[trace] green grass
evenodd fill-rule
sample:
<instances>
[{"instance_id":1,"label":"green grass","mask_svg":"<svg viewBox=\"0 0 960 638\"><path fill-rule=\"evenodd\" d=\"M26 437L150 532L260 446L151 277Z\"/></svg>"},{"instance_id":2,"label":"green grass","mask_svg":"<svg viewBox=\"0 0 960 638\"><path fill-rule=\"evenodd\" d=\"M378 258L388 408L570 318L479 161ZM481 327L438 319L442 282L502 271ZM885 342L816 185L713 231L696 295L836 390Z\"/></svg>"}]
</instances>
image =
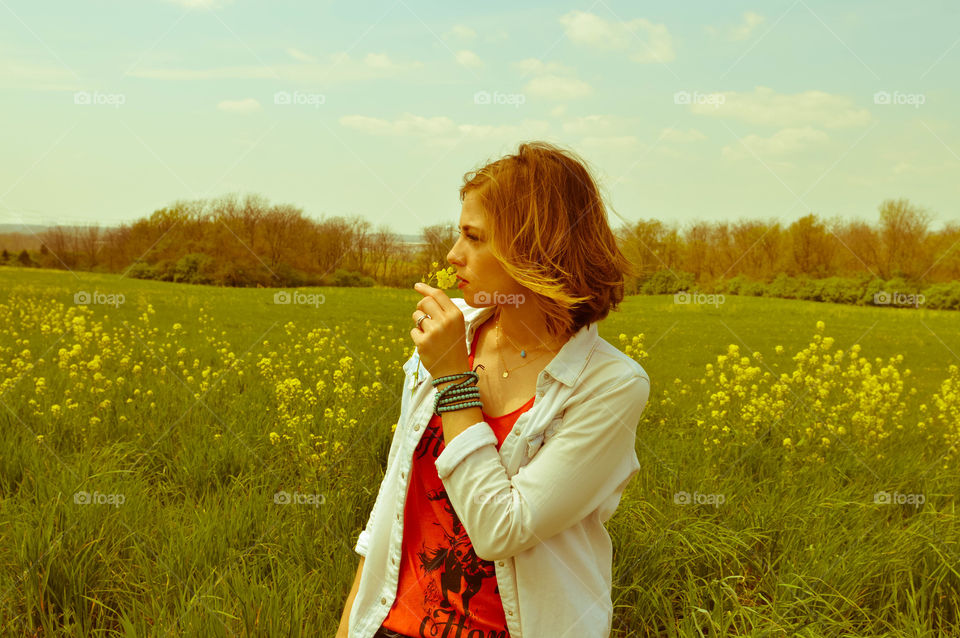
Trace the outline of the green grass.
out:
<instances>
[{"instance_id":1,"label":"green grass","mask_svg":"<svg viewBox=\"0 0 960 638\"><path fill-rule=\"evenodd\" d=\"M273 304L273 289L219 289L81 273L3 268L0 272L0 429L0 625L8 636L333 635L358 561L352 547L373 503L399 409L398 394L418 292L388 289L307 289L326 296L320 307ZM694 383L729 343L771 359L776 344L793 353L808 345L818 319L843 350L858 342L867 358L903 355L908 385L927 403L960 353L957 313L887 308L868 308L750 297L728 297L720 307L675 305L671 296L632 297L600 324L600 335L617 346L619 333L644 334L653 393L638 430L636 450L642 466L608 525L614 544L614 636L960 636L960 528L955 507L960 481L956 469L941 467L937 445L908 429L887 444L882 462L850 443L821 464L796 463L781 446L762 442L724 455L705 450L691 418L699 397L677 398L672 380ZM318 408L348 406L354 427L319 418L299 430L324 438L324 463L311 464L297 438L272 445L267 434L284 430L273 381L295 376L311 387L345 355L353 356L355 387L381 381L385 391L373 400L344 402L328 390ZM133 358L104 354L103 376L124 382L107 388L86 370L74 378L56 365L59 350L81 342L83 363L105 345L82 337L95 323ZM90 305L84 331L52 332L80 290L124 294L121 306ZM876 505L873 496L880 490L924 495L924 505ZM321 506L274 504L278 491L324 495ZM121 505L77 505L73 495L79 491L124 496ZM723 504L677 504L674 495L679 492L723 495ZM64 404L67 390L80 406L52 419L49 405ZM202 369L218 374L210 387L199 390ZM272 376L259 372L257 361L272 359ZM48 389L37 395L35 378L44 377ZM221 348L237 356L232 369ZM156 312L143 323L148 303Z\"/></svg>"}]
</instances>

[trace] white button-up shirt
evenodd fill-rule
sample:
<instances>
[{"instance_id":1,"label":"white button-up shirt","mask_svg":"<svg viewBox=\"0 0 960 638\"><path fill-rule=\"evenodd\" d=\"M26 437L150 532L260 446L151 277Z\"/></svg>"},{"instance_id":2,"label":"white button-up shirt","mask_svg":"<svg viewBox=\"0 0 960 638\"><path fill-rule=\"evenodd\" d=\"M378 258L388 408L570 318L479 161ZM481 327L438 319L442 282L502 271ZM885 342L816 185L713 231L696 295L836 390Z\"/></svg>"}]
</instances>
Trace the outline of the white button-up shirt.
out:
<instances>
[{"instance_id":1,"label":"white button-up shirt","mask_svg":"<svg viewBox=\"0 0 960 638\"><path fill-rule=\"evenodd\" d=\"M438 475L478 557L494 562L499 591L511 638L609 638L612 622L612 543L604 525L616 509L627 483L640 469L635 450L636 429L650 392L650 379L641 365L598 336L596 322L577 331L538 375L534 405L520 416L498 451L496 434L486 422L474 423L452 440L434 462ZM405 503L414 451L432 416L436 390L416 351L404 365L405 381L399 420L393 437L384 477L365 528L360 533L354 550L366 558L349 620L349 638L372 638L396 599L401 553ZM494 308L473 308L458 298L452 299L464 315L468 350L475 331ZM454 628L442 635L452 638L460 633Z\"/></svg>"}]
</instances>

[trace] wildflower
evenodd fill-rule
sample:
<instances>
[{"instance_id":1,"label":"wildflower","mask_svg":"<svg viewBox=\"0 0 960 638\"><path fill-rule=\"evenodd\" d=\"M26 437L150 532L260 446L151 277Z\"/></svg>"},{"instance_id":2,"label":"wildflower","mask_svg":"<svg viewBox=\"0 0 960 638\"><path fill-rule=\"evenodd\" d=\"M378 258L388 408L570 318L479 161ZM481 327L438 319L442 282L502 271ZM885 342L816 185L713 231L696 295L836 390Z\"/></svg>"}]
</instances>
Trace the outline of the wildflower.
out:
<instances>
[{"instance_id":1,"label":"wildflower","mask_svg":"<svg viewBox=\"0 0 960 638\"><path fill-rule=\"evenodd\" d=\"M270 432L269 435L269 439L271 443L272 444L276 445L275 444L279 442L280 438L279 434L275 432Z\"/></svg>"}]
</instances>

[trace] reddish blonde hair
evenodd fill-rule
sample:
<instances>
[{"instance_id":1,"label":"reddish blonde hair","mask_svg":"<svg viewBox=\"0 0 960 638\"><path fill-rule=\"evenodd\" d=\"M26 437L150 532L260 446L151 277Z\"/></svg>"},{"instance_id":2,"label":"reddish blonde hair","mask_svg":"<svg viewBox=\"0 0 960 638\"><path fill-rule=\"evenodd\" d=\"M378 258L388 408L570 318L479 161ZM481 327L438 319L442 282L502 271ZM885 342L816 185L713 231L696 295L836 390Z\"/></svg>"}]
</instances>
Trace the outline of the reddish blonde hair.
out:
<instances>
[{"instance_id":1,"label":"reddish blonde hair","mask_svg":"<svg viewBox=\"0 0 960 638\"><path fill-rule=\"evenodd\" d=\"M617 308L624 296L624 276L635 274L630 264L621 252L608 222L604 202L585 162L573 152L545 142L520 143L518 151L466 174L460 192L461 201L473 191L485 214L491 252L511 277L534 294L534 300L545 314L548 331L554 336L574 334L582 327L606 317L610 310Z\"/></svg>"}]
</instances>

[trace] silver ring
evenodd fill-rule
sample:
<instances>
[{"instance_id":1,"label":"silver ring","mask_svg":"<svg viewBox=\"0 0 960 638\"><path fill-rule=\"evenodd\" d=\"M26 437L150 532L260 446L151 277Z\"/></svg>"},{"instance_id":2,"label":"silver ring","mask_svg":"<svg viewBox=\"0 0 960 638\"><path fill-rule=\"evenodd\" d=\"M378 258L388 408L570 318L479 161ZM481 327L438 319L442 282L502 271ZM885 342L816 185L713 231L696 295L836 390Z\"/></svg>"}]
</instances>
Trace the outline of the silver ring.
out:
<instances>
[{"instance_id":1,"label":"silver ring","mask_svg":"<svg viewBox=\"0 0 960 638\"><path fill-rule=\"evenodd\" d=\"M420 329L420 324L423 320L427 318L431 318L432 317L428 314L423 314L417 321L417 328Z\"/></svg>"}]
</instances>

